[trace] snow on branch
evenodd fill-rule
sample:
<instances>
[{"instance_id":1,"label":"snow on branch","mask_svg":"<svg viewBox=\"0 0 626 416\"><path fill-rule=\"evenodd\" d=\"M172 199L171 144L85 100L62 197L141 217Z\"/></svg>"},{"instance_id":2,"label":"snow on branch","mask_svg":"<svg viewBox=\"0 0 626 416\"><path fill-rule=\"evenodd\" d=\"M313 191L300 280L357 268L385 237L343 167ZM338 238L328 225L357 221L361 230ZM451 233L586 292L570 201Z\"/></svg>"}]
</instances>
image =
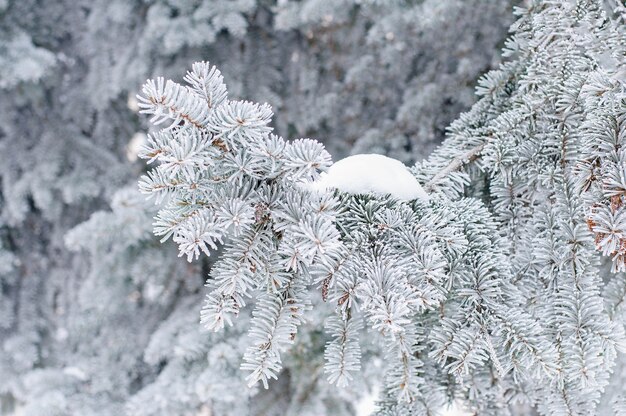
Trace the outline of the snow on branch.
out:
<instances>
[{"instance_id":1,"label":"snow on branch","mask_svg":"<svg viewBox=\"0 0 626 416\"><path fill-rule=\"evenodd\" d=\"M371 193L382 196L390 195L401 200L428 200L428 195L406 166L399 161L382 155L374 154L362 154L348 157L333 164L327 172L322 174L319 180L314 183L313 187L317 189L335 188L343 192L354 194L362 194Z\"/></svg>"}]
</instances>

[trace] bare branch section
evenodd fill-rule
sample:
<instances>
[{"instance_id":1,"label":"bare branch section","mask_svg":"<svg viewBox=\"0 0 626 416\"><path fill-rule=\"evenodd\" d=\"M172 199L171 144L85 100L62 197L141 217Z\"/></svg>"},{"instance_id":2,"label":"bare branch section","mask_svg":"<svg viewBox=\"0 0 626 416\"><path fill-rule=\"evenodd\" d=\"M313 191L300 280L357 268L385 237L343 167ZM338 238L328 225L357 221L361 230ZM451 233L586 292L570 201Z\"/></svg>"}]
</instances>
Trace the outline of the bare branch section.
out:
<instances>
[{"instance_id":1,"label":"bare branch section","mask_svg":"<svg viewBox=\"0 0 626 416\"><path fill-rule=\"evenodd\" d=\"M465 164L473 161L477 159L485 146L485 142L470 149L465 153L456 157L443 169L434 176L429 182L424 185L424 187L427 192L431 192L437 184L438 184L451 173L461 168Z\"/></svg>"}]
</instances>

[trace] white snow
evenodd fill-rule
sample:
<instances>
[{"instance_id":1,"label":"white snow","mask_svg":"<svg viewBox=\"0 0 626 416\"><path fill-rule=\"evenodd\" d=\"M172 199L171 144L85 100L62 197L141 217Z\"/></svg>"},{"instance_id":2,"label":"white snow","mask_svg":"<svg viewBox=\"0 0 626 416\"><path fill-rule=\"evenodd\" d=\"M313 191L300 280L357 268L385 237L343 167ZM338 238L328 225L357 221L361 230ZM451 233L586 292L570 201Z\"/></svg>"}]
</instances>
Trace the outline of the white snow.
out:
<instances>
[{"instance_id":1,"label":"white snow","mask_svg":"<svg viewBox=\"0 0 626 416\"><path fill-rule=\"evenodd\" d=\"M389 194L400 200L428 200L428 195L406 166L398 160L377 154L361 154L345 158L333 164L327 172L321 174L319 179L312 184L312 188L320 190L332 188L351 194L361 194L372 193L378 195L385 195Z\"/></svg>"}]
</instances>

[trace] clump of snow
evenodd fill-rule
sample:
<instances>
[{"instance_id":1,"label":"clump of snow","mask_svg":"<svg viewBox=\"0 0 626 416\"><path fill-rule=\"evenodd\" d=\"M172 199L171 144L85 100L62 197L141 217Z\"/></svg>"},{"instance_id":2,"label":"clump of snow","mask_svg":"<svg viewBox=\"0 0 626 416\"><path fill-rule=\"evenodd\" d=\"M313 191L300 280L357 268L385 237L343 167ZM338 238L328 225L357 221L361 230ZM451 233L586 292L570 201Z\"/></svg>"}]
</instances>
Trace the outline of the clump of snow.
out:
<instances>
[{"instance_id":1,"label":"clump of snow","mask_svg":"<svg viewBox=\"0 0 626 416\"><path fill-rule=\"evenodd\" d=\"M312 184L314 189L322 190L332 188L351 194L364 194L371 193L379 195L390 195L401 200L428 200L428 195L406 166L398 160L377 154L361 154L345 158L333 164L327 172L321 174L319 179Z\"/></svg>"}]
</instances>

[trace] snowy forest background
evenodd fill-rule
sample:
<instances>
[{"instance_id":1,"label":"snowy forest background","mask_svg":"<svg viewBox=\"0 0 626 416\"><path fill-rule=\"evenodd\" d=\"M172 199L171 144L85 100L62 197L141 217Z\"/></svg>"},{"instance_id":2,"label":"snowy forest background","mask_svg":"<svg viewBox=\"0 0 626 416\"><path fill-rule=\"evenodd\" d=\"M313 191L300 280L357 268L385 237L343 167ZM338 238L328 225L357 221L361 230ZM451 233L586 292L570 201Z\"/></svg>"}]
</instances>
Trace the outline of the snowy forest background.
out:
<instances>
[{"instance_id":1,"label":"snowy forest background","mask_svg":"<svg viewBox=\"0 0 626 416\"><path fill-rule=\"evenodd\" d=\"M0 415L287 415L355 414L372 399L383 414L440 414L452 403L472 414L626 415L624 336L626 281L621 263L626 249L626 215L620 204L625 187L622 140L626 139L625 7L620 1L422 0L81 0L72 1L0 0ZM208 61L222 72L230 99L271 104L273 132L287 139L310 138L322 142L334 161L352 154L379 153L403 161L434 197L429 207L373 198L399 223L409 216L433 231L432 221L447 221L440 231L451 239L476 232L488 241L489 260L502 275L488 278L503 286L496 298L528 337L532 359L514 345L520 339L492 330L463 358L441 351L416 363L414 390L399 393L389 387L397 375L384 372L397 348L375 340L372 328L351 328L360 333L360 369L347 386L328 383L328 375L345 376L327 364L335 358L324 347L338 338L323 328L335 307L313 294L311 310L280 357L279 379L250 387L240 363L249 349L248 329L261 319L245 310L227 329L215 333L200 326L200 311L208 291L204 286L218 256L201 256L192 262L178 256L180 240L162 242L153 233L154 218L162 207L139 192L137 181L150 168L138 157L154 128L140 110L139 94L146 79L160 76L182 83L184 74L200 61ZM459 288L447 287L447 298L417 311L426 323L409 335L436 350L449 331L469 337L473 325L453 327L453 318L440 324L436 313L467 313L461 297L471 298L459 267ZM583 299L567 311L567 244L581 241L574 267L590 270L574 284ZM547 126L555 120L574 137L576 148L559 151ZM582 180L584 161L590 172L615 179L612 194ZM465 260L453 246L442 253L448 274ZM337 196L337 204L367 211L372 201ZM584 197L569 196L570 182L566 166L572 160L572 182ZM455 160L471 164L462 173L445 170ZM345 230L362 225L338 212ZM567 344L568 318L580 340ZM480 308L472 311L478 321L494 319ZM348 303L338 295L339 325ZM563 306L551 303L553 289L564 296ZM611 225L600 230L603 209L607 210ZM601 159L613 163L610 168L594 170ZM544 31L561 42L539 41ZM481 144L482 136L497 137L500 142ZM572 232L558 222L568 214ZM563 171L545 168L554 159ZM308 290L317 293L321 285L311 284ZM545 92L552 106L539 99Z\"/></svg>"}]
</instances>

